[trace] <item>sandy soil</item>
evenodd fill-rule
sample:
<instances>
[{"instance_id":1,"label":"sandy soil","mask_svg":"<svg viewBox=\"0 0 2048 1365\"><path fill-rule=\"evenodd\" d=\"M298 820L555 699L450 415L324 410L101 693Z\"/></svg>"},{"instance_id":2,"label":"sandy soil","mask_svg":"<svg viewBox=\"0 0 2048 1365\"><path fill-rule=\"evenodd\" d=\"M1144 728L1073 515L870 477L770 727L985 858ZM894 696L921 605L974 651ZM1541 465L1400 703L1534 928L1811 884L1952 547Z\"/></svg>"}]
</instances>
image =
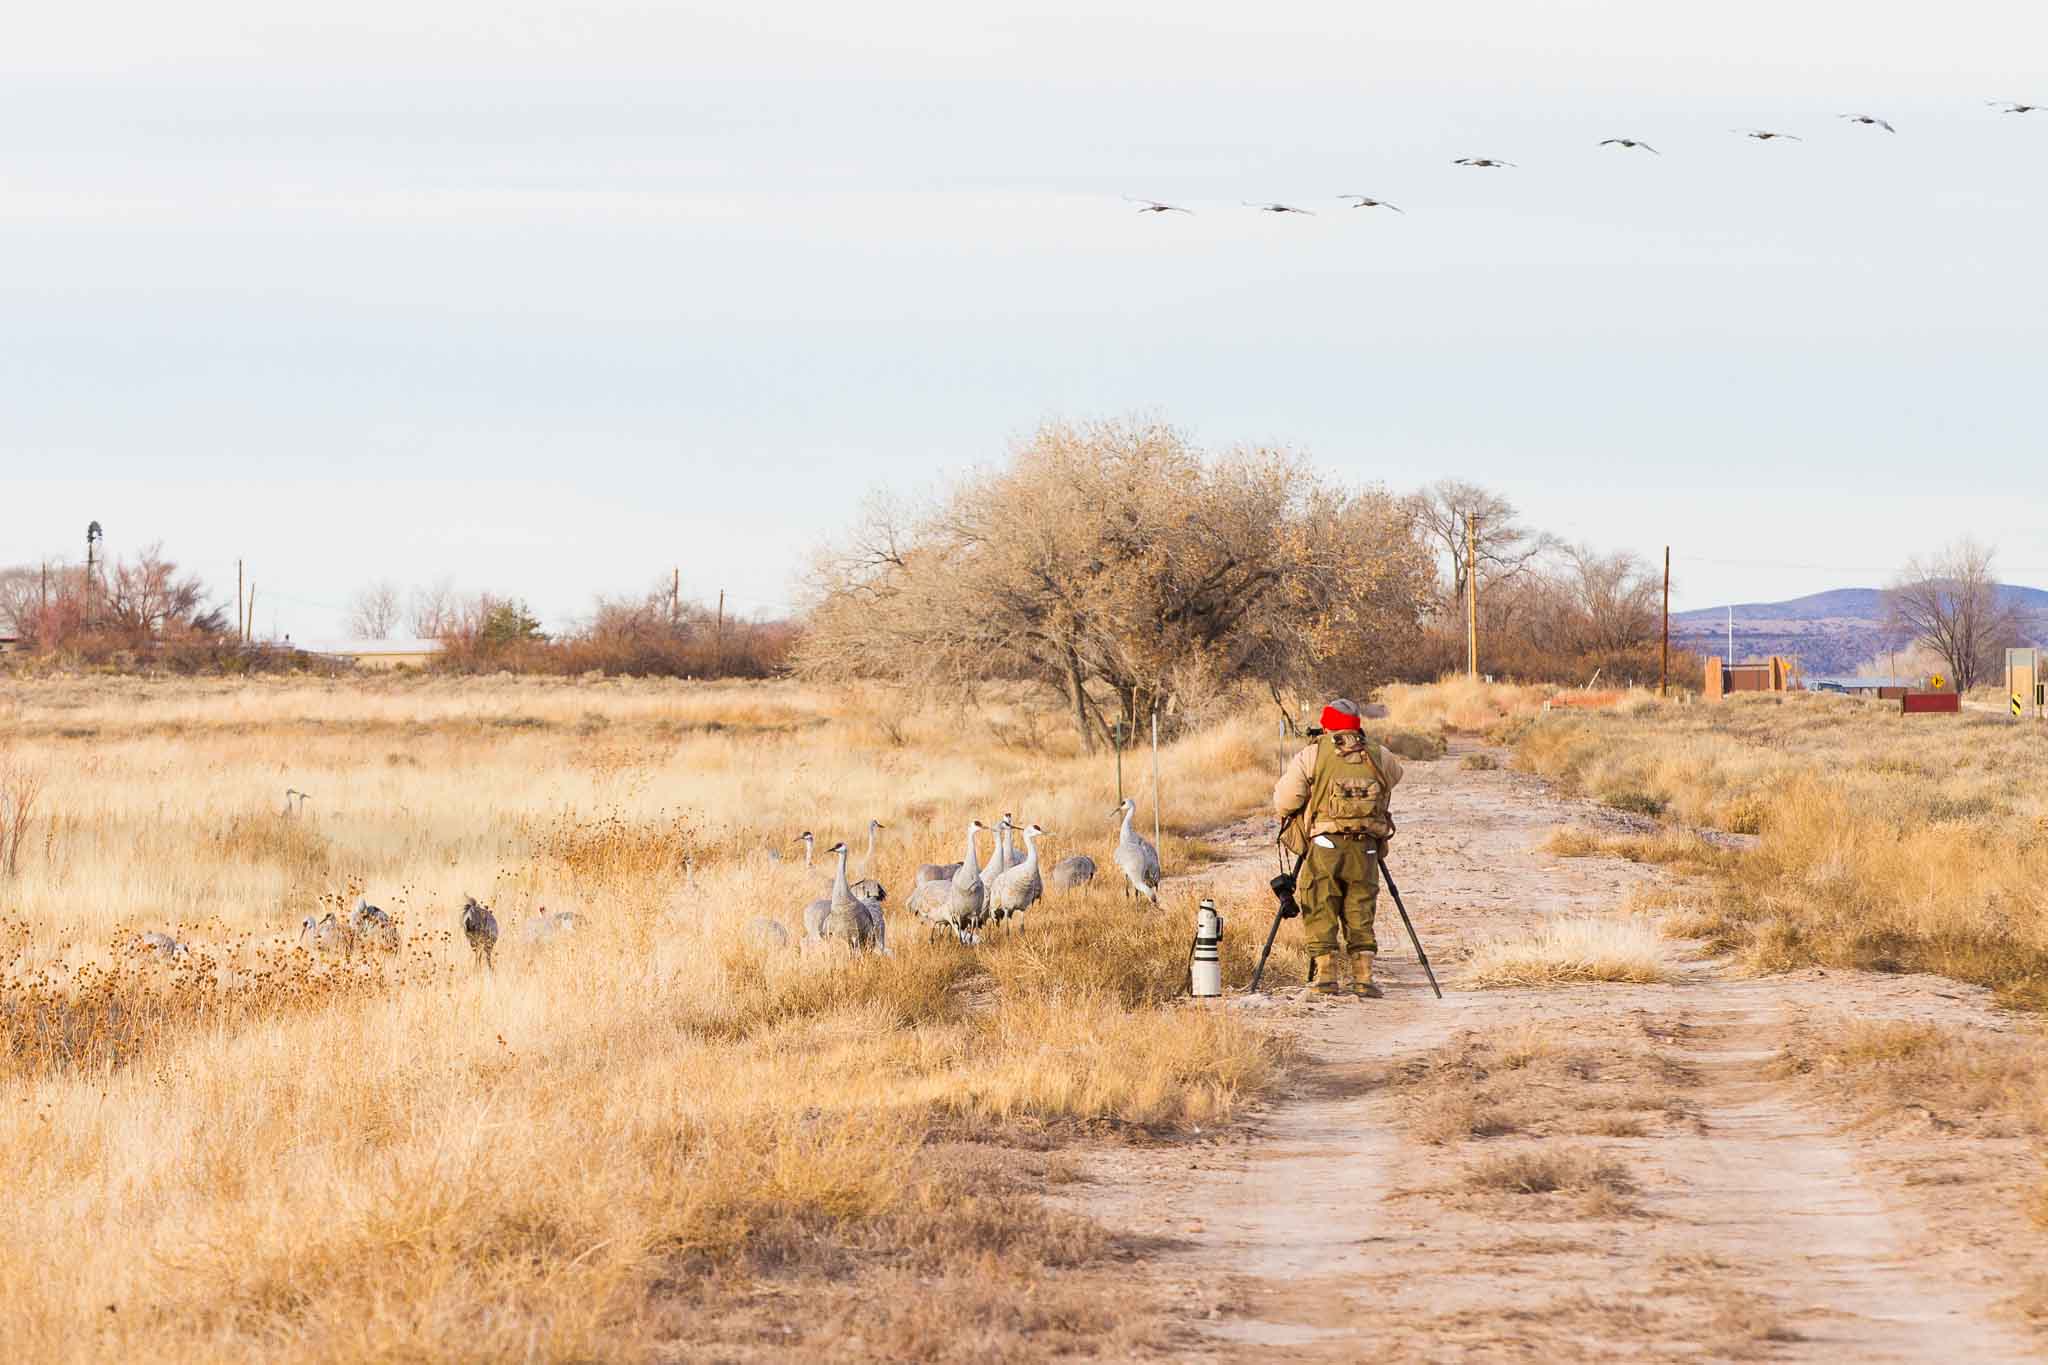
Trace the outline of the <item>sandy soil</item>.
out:
<instances>
[{"instance_id":1,"label":"sandy soil","mask_svg":"<svg viewBox=\"0 0 2048 1365\"><path fill-rule=\"evenodd\" d=\"M1308 998L1299 988L1189 1008L1244 1008L1300 1038L1306 1060L1291 1091L1242 1130L1172 1146L1095 1153L1068 1202L1157 1250L1134 1269L1181 1309L1176 1358L1288 1360L1553 1360L2022 1361L2048 1359L2048 1345L2006 1306L2029 1272L2015 1188L2039 1164L2018 1141L1959 1140L1939 1118L1883 1134L1854 1131L1797 1080L1775 1079L1770 1066L1791 1026L1843 1016L1922 1018L2006 1033L2025 1026L1992 1008L1985 993L1941 979L1816 971L1745 980L1681 942L1671 946L1677 984L1510 991L1461 990L1458 963L1477 937L1553 914L1614 909L1631 888L1663 874L1614 859L1558 859L1536 848L1558 824L1616 825L1615 813L1560 799L1527 775L1461 768L1462 745L1442 761L1413 764L1398 797L1393 868L1445 985L1446 999L1432 1000L1384 895L1380 925L1385 1001ZM1504 1135L1438 1144L1417 1135L1413 1081L1436 1058L1519 1029L1562 1033L1587 1050L1562 1082L1529 1081L1524 1097L1544 1117ZM1475 1189L1463 1178L1477 1160L1562 1145L1608 1157L1626 1174L1614 1192L1533 1194ZM1271 851L1252 827L1236 831L1241 876L1205 876L1243 889L1270 873Z\"/></svg>"}]
</instances>

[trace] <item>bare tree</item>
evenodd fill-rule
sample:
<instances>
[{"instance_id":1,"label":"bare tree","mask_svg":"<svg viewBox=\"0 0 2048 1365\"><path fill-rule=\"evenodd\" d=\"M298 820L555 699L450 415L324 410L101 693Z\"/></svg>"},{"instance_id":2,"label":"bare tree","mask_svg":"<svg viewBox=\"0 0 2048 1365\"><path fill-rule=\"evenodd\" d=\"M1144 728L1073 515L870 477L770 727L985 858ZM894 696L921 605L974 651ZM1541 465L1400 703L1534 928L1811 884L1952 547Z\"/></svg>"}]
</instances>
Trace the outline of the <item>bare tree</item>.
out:
<instances>
[{"instance_id":1,"label":"bare tree","mask_svg":"<svg viewBox=\"0 0 2048 1365\"><path fill-rule=\"evenodd\" d=\"M2001 591L1995 575L1995 549L1965 537L1928 556L1911 558L1884 594L1888 622L1940 655L1952 673L1957 691L1965 691L2001 671L2001 649L2016 642L2022 629L2021 615Z\"/></svg>"},{"instance_id":2,"label":"bare tree","mask_svg":"<svg viewBox=\"0 0 2048 1365\"><path fill-rule=\"evenodd\" d=\"M373 640L390 638L402 618L400 591L396 584L388 580L381 580L365 586L356 593L350 604L349 629L355 638Z\"/></svg>"},{"instance_id":3,"label":"bare tree","mask_svg":"<svg viewBox=\"0 0 2048 1365\"><path fill-rule=\"evenodd\" d=\"M1563 549L1563 570L1553 579L1567 618L1560 633L1568 648L1582 654L1610 654L1644 646L1659 637L1661 580L1632 552L1601 553L1583 545Z\"/></svg>"},{"instance_id":4,"label":"bare tree","mask_svg":"<svg viewBox=\"0 0 2048 1365\"><path fill-rule=\"evenodd\" d=\"M1441 479L1415 494L1412 500L1416 524L1443 565L1447 587L1444 599L1446 609L1464 600L1467 589L1468 526L1473 528L1474 553L1483 593L1494 585L1515 578L1531 568L1555 543L1548 535L1525 528L1517 520L1517 508L1504 496L1463 480Z\"/></svg>"},{"instance_id":5,"label":"bare tree","mask_svg":"<svg viewBox=\"0 0 2048 1365\"><path fill-rule=\"evenodd\" d=\"M444 578L431 585L415 587L408 596L407 617L414 637L422 640L440 639L455 633L462 625L464 606L457 594L452 580Z\"/></svg>"},{"instance_id":6,"label":"bare tree","mask_svg":"<svg viewBox=\"0 0 2048 1365\"><path fill-rule=\"evenodd\" d=\"M196 576L180 573L177 564L165 557L160 543L149 546L133 559L118 561L112 568L104 589L103 613L106 625L129 636L136 643L189 632L218 633L226 627L221 610L206 608L204 586Z\"/></svg>"}]
</instances>

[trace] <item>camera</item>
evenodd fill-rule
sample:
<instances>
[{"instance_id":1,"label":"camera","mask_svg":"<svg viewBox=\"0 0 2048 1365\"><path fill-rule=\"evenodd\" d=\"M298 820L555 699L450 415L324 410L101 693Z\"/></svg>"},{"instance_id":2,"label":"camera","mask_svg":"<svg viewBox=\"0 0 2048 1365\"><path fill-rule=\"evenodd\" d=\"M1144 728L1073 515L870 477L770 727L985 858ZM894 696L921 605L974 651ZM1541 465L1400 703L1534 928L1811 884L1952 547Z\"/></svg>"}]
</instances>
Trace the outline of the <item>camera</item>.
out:
<instances>
[{"instance_id":1,"label":"camera","mask_svg":"<svg viewBox=\"0 0 2048 1365\"><path fill-rule=\"evenodd\" d=\"M1271 879L1268 885L1278 901L1280 919L1289 919L1298 917L1301 911L1295 898L1296 878L1290 874L1283 873Z\"/></svg>"}]
</instances>

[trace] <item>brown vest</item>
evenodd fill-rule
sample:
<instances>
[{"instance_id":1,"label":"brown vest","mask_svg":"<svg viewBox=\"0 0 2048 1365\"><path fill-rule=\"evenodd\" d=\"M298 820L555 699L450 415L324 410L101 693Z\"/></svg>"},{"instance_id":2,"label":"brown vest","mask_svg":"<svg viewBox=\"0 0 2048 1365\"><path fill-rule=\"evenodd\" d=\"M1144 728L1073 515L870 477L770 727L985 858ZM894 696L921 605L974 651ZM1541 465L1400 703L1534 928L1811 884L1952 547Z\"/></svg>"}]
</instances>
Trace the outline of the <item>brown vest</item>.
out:
<instances>
[{"instance_id":1,"label":"brown vest","mask_svg":"<svg viewBox=\"0 0 2048 1365\"><path fill-rule=\"evenodd\" d=\"M1302 812L1282 833L1288 849L1300 853L1307 833L1389 838L1396 830L1389 809L1390 789L1370 739L1348 752L1337 749L1334 736L1327 734L1319 738L1308 803Z\"/></svg>"}]
</instances>

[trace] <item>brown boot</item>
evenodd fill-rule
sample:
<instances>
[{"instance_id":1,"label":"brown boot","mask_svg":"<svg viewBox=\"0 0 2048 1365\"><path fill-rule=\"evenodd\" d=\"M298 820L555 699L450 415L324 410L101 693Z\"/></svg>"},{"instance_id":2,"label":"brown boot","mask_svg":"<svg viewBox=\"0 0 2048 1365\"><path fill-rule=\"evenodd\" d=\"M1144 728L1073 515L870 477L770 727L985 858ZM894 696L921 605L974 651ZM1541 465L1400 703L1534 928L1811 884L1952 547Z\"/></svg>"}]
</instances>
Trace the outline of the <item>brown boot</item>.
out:
<instances>
[{"instance_id":1,"label":"brown boot","mask_svg":"<svg viewBox=\"0 0 2048 1365\"><path fill-rule=\"evenodd\" d=\"M1383 990L1372 981L1372 967L1375 954L1371 952L1355 952L1351 954L1352 970L1351 994L1362 999L1383 999Z\"/></svg>"},{"instance_id":2,"label":"brown boot","mask_svg":"<svg viewBox=\"0 0 2048 1365\"><path fill-rule=\"evenodd\" d=\"M1310 956L1308 971L1309 989L1319 994L1333 996L1341 993L1342 988L1334 977L1334 955Z\"/></svg>"}]
</instances>

